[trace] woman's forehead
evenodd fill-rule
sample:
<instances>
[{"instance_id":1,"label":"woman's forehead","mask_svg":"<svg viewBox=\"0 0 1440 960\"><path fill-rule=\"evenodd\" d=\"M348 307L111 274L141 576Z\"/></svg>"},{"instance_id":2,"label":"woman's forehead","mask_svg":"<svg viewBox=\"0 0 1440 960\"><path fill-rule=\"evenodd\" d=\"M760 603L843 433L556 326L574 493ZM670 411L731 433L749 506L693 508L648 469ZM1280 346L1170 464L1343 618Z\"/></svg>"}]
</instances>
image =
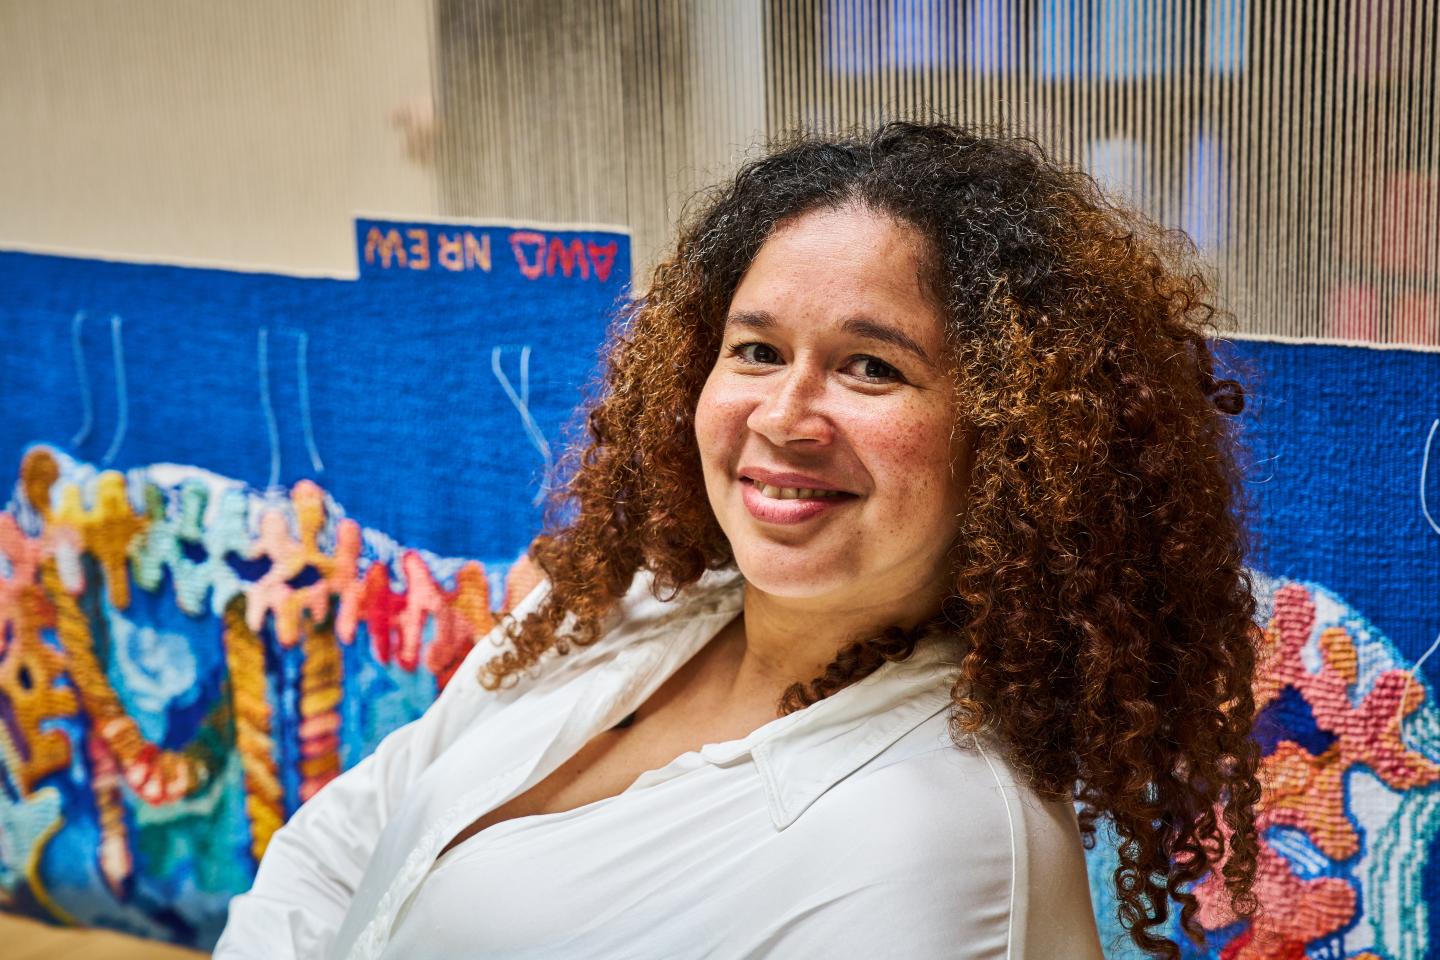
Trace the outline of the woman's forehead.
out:
<instances>
[{"instance_id":1,"label":"woman's forehead","mask_svg":"<svg viewBox=\"0 0 1440 960\"><path fill-rule=\"evenodd\" d=\"M904 262L918 262L925 243L924 237L916 228L888 213L856 202L840 206L817 208L786 219L777 225L762 245L760 254L826 249L858 257L863 255Z\"/></svg>"},{"instance_id":2,"label":"woman's forehead","mask_svg":"<svg viewBox=\"0 0 1440 960\"><path fill-rule=\"evenodd\" d=\"M922 242L914 229L862 208L814 211L785 224L769 237L736 288L726 324L774 331L822 327L860 336L894 330L893 345L906 349L917 344L927 363L937 358L943 346L943 318L923 285L920 254Z\"/></svg>"}]
</instances>

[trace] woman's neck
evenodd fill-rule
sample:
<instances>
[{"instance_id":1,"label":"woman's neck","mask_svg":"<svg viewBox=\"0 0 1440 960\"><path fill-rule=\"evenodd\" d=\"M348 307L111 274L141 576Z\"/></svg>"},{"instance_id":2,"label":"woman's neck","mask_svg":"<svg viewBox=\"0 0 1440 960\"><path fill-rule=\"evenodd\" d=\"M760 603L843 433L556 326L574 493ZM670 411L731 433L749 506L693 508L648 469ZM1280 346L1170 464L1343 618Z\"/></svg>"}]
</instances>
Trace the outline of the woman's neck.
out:
<instances>
[{"instance_id":1,"label":"woman's neck","mask_svg":"<svg viewBox=\"0 0 1440 960\"><path fill-rule=\"evenodd\" d=\"M893 624L908 629L937 613L946 587L939 583L877 601L862 599L843 604L806 602L767 594L746 583L742 613L718 635L717 660L731 669L733 692L781 691L796 682L807 682L822 674L843 647L860 639L876 636L886 627Z\"/></svg>"}]
</instances>

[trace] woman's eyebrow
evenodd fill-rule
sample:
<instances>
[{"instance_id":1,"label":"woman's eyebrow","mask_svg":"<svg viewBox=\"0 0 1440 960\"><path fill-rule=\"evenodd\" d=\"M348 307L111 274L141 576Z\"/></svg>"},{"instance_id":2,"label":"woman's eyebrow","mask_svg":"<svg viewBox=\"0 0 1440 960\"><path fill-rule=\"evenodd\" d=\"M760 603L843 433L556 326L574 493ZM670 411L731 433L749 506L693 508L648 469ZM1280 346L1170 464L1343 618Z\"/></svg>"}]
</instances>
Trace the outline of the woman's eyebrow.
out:
<instances>
[{"instance_id":1,"label":"woman's eyebrow","mask_svg":"<svg viewBox=\"0 0 1440 960\"><path fill-rule=\"evenodd\" d=\"M913 354L928 365L934 366L934 362L924 348L904 331L862 315L846 318L841 325L842 330L853 335L885 343ZM755 330L770 330L778 325L774 317L766 311L736 311L728 315L727 324Z\"/></svg>"},{"instance_id":2,"label":"woman's eyebrow","mask_svg":"<svg viewBox=\"0 0 1440 960\"><path fill-rule=\"evenodd\" d=\"M765 330L772 329L777 325L773 316L765 311L733 311L727 317L727 325L734 325L756 330Z\"/></svg>"},{"instance_id":3,"label":"woman's eyebrow","mask_svg":"<svg viewBox=\"0 0 1440 960\"><path fill-rule=\"evenodd\" d=\"M863 316L847 318L842 324L842 329L860 337L886 343L913 354L926 364L933 366L933 362L924 348L908 334L897 328Z\"/></svg>"}]
</instances>

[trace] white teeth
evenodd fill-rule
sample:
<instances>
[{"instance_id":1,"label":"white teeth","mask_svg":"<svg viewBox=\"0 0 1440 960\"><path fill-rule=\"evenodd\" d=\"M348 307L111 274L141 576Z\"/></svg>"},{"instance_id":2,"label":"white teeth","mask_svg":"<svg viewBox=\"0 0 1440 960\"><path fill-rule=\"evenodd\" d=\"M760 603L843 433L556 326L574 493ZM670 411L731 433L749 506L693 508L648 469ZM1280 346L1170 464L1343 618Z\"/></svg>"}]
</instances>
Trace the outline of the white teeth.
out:
<instances>
[{"instance_id":1,"label":"white teeth","mask_svg":"<svg viewBox=\"0 0 1440 960\"><path fill-rule=\"evenodd\" d=\"M764 496L776 499L799 499L830 498L844 495L839 491L820 490L809 488L786 488L769 485L758 481L754 481L755 486Z\"/></svg>"}]
</instances>

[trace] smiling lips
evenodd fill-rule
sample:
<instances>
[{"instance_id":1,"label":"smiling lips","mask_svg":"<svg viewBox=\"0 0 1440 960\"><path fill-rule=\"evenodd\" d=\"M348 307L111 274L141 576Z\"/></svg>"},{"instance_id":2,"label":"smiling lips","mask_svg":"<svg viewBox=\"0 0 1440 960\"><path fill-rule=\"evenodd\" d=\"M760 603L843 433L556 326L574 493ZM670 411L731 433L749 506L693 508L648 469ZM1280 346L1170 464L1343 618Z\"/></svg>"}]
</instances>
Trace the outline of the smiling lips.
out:
<instances>
[{"instance_id":1,"label":"smiling lips","mask_svg":"<svg viewBox=\"0 0 1440 960\"><path fill-rule=\"evenodd\" d=\"M858 499L856 495L841 491L815 488L785 488L743 476L740 478L742 499L751 515L761 521L785 524L799 523L834 509L852 500Z\"/></svg>"},{"instance_id":2,"label":"smiling lips","mask_svg":"<svg viewBox=\"0 0 1440 960\"><path fill-rule=\"evenodd\" d=\"M839 491L820 488L794 487L783 487L757 481L753 481L762 494L773 499L814 499L840 496L845 495L843 491Z\"/></svg>"}]
</instances>

